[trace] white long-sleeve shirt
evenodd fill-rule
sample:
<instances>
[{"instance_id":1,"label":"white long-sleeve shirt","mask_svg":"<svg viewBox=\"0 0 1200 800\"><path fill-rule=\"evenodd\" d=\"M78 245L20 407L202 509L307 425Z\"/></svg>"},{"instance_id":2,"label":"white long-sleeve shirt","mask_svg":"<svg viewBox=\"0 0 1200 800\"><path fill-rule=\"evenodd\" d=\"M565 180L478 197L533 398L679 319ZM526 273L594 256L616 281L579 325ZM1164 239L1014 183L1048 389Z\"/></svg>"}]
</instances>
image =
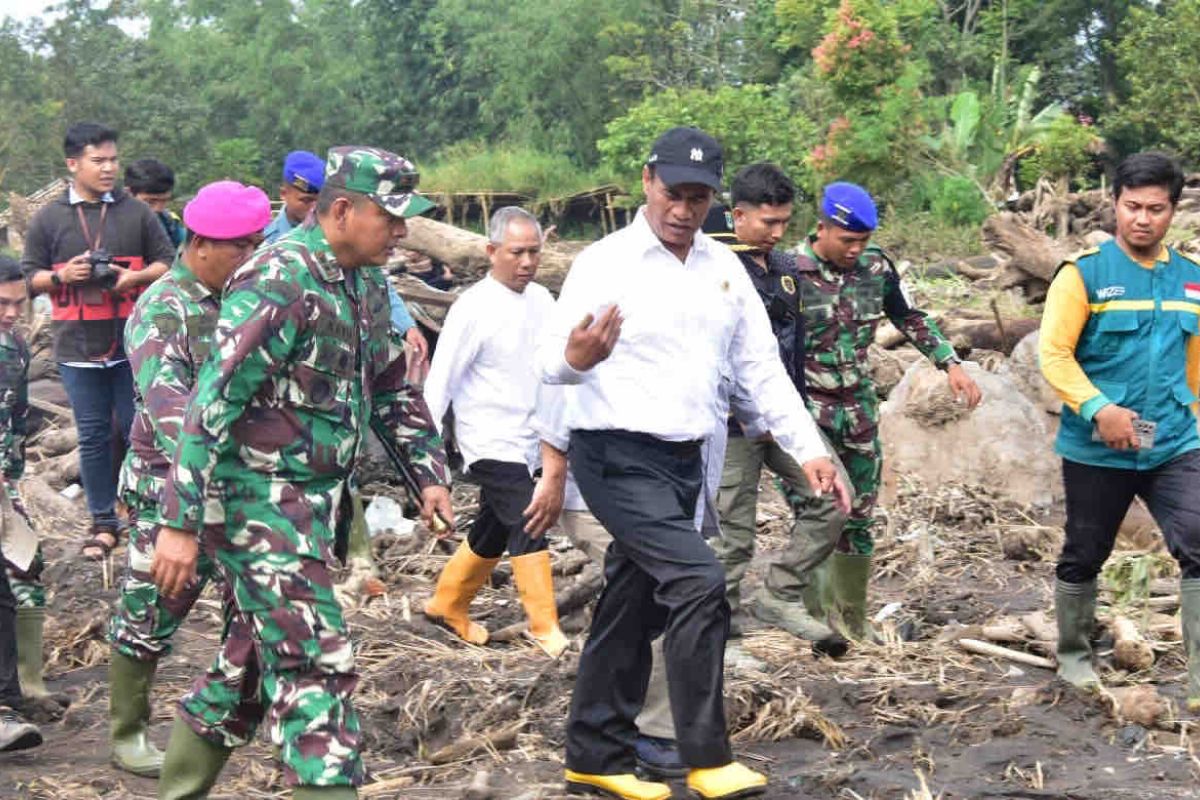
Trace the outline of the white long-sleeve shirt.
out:
<instances>
[{"instance_id":1,"label":"white long-sleeve shirt","mask_svg":"<svg viewBox=\"0 0 1200 800\"><path fill-rule=\"evenodd\" d=\"M527 465L532 473L540 463L539 435L533 424L539 394L553 387L543 387L534 363L535 346L555 304L547 288L531 282L522 294L511 290L488 275L463 293L449 311L439 337L424 388L424 396L439 430L448 407L454 405L456 438L467 466L483 458Z\"/></svg>"},{"instance_id":2,"label":"white long-sleeve shirt","mask_svg":"<svg viewBox=\"0 0 1200 800\"><path fill-rule=\"evenodd\" d=\"M801 464L826 455L818 430L779 359L778 346L762 303L737 257L729 248L697 232L685 262L666 249L652 231L641 210L632 224L589 246L575 259L537 353L544 382L565 384L563 411L566 429L626 429L672 441L703 440L725 421L725 404L718 389L724 376L732 379L738 396L750 398L779 445ZM620 337L610 357L585 373L574 369L565 360L568 333L589 313L598 316L615 303L624 318Z\"/></svg>"}]
</instances>

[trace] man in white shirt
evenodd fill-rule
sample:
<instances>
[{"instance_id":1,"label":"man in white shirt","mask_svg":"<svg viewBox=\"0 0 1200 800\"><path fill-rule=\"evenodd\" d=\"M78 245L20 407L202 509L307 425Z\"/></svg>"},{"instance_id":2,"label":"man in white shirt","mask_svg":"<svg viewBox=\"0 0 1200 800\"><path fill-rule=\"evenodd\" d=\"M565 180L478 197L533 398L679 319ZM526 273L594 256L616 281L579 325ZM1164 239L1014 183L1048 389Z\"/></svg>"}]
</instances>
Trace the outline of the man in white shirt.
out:
<instances>
[{"instance_id":1,"label":"man in white shirt","mask_svg":"<svg viewBox=\"0 0 1200 800\"><path fill-rule=\"evenodd\" d=\"M559 628L545 530L553 524L562 505L562 492L539 492L535 501L535 476L541 464L540 438L533 425L539 394L553 389L542 385L532 359L536 341L555 304L548 290L532 282L540 261L542 230L535 216L515 206L497 209L490 222L487 250L492 266L488 275L461 295L447 316L424 387L425 400L440 431L447 409L453 404L456 438L470 472L480 486L480 509L468 536L447 564L423 613L474 645L486 644L488 630L468 617L468 606L507 549L515 582L528 618L530 636L549 656L558 657L569 643Z\"/></svg>"},{"instance_id":2,"label":"man in white shirt","mask_svg":"<svg viewBox=\"0 0 1200 800\"><path fill-rule=\"evenodd\" d=\"M652 639L662 631L671 708L689 789L706 800L750 796L764 792L767 778L733 761L723 707L723 659L731 612L725 599L723 570L692 522L703 481L701 441L723 423L722 380L753 401L779 445L799 462L816 493L834 492L847 508L849 496L782 365L765 310L735 254L698 232L723 174L721 148L710 136L693 128L674 128L657 140L642 174L646 203L631 225L590 246L574 261L537 356L545 382L567 384L564 396L570 467L587 505L614 538L606 558L606 580L579 666L566 734L567 788L638 800L664 800L671 795L667 784L640 781L634 776L636 724L649 676Z\"/></svg>"}]
</instances>

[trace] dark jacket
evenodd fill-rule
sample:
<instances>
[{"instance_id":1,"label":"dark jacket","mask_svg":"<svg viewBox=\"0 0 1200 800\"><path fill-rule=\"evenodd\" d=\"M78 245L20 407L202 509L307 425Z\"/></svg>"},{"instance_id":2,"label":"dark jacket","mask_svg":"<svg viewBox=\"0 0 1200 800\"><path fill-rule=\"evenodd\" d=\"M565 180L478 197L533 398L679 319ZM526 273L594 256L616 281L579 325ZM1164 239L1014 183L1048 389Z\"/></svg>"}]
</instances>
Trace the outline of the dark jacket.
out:
<instances>
[{"instance_id":1,"label":"dark jacket","mask_svg":"<svg viewBox=\"0 0 1200 800\"><path fill-rule=\"evenodd\" d=\"M92 240L99 236L99 246L107 251L117 264L137 271L155 262L172 263L174 248L157 217L148 206L118 190L113 190L111 202L70 204L68 191L36 213L27 232L22 267L28 277L41 270L60 269L72 258L94 248L95 241L89 241L78 216L81 208ZM124 358L123 328L140 291L116 294L90 282L71 286L63 284L50 294L53 305L52 328L55 361L61 362L99 361Z\"/></svg>"},{"instance_id":2,"label":"dark jacket","mask_svg":"<svg viewBox=\"0 0 1200 800\"><path fill-rule=\"evenodd\" d=\"M805 320L800 301L800 281L795 257L788 253L776 250L766 253L766 270L753 259L753 252L742 245L733 244L732 248L739 257L766 309L775 336L778 342L780 357L785 369L800 395L805 397ZM741 435L740 427L731 414L729 421L730 435Z\"/></svg>"}]
</instances>

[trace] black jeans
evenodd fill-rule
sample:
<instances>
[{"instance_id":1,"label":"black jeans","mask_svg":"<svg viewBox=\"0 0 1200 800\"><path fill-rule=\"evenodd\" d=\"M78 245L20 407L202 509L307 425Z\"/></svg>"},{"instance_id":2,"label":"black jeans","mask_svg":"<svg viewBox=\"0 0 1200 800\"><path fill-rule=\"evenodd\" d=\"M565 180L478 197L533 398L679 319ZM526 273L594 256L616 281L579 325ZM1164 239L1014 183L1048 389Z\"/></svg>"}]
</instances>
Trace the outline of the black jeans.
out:
<instances>
[{"instance_id":1,"label":"black jeans","mask_svg":"<svg viewBox=\"0 0 1200 800\"><path fill-rule=\"evenodd\" d=\"M526 523L523 512L532 499L534 483L525 464L481 459L470 464L470 473L481 487L479 513L468 534L468 544L472 552L483 558L498 558L507 550L510 556L521 556L545 550L548 544L546 535L533 539L523 530Z\"/></svg>"},{"instance_id":2,"label":"black jeans","mask_svg":"<svg viewBox=\"0 0 1200 800\"><path fill-rule=\"evenodd\" d=\"M566 765L573 770L596 775L634 772L635 719L642 707L651 669L651 641L662 633L670 703L681 759L691 768L719 767L732 761L723 704L723 664L730 613L724 590L724 571L694 525L694 512L704 476L699 443L674 443L623 431L572 431L568 460L587 506L614 538L606 554L606 580L580 660L567 728Z\"/></svg>"},{"instance_id":3,"label":"black jeans","mask_svg":"<svg viewBox=\"0 0 1200 800\"><path fill-rule=\"evenodd\" d=\"M1191 450L1154 469L1142 471L1100 467L1063 460L1063 470L1067 514L1064 545L1056 569L1057 578L1067 583L1087 583L1098 575L1112 551L1121 522L1135 496L1143 499L1163 533L1168 550L1178 562L1184 579L1200 578L1200 450Z\"/></svg>"},{"instance_id":4,"label":"black jeans","mask_svg":"<svg viewBox=\"0 0 1200 800\"><path fill-rule=\"evenodd\" d=\"M18 679L17 665L16 618L16 601L10 586L2 557L0 557L0 706L18 706L22 697Z\"/></svg>"}]
</instances>

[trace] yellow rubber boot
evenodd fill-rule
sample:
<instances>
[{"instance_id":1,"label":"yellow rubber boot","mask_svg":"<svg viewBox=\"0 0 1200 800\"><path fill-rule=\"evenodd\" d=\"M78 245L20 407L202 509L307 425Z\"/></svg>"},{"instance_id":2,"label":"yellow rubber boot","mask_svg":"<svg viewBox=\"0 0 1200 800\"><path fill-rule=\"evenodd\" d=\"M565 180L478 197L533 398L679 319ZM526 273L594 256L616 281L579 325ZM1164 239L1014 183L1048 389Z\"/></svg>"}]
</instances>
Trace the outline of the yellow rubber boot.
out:
<instances>
[{"instance_id":1,"label":"yellow rubber boot","mask_svg":"<svg viewBox=\"0 0 1200 800\"><path fill-rule=\"evenodd\" d=\"M705 800L728 800L757 796L764 793L768 782L767 777L736 762L732 762L722 767L691 770L687 777L687 787L697 796Z\"/></svg>"},{"instance_id":2,"label":"yellow rubber boot","mask_svg":"<svg viewBox=\"0 0 1200 800\"><path fill-rule=\"evenodd\" d=\"M468 613L470 602L489 577L500 558L482 558L472 551L467 542L463 541L459 548L447 563L439 577L434 596L427 602L423 610L426 617L447 627L464 640L472 644L483 645L488 641L488 632L483 626L470 620Z\"/></svg>"},{"instance_id":3,"label":"yellow rubber boot","mask_svg":"<svg viewBox=\"0 0 1200 800\"><path fill-rule=\"evenodd\" d=\"M570 642L559 627L553 584L550 555L546 549L539 552L511 558L514 579L529 622L529 634L538 646L552 658L556 658L568 648Z\"/></svg>"},{"instance_id":4,"label":"yellow rubber boot","mask_svg":"<svg viewBox=\"0 0 1200 800\"><path fill-rule=\"evenodd\" d=\"M671 790L667 784L643 781L631 773L611 775L599 775L580 773L567 769L565 775L567 792L571 794L595 795L623 800L670 800Z\"/></svg>"}]
</instances>

